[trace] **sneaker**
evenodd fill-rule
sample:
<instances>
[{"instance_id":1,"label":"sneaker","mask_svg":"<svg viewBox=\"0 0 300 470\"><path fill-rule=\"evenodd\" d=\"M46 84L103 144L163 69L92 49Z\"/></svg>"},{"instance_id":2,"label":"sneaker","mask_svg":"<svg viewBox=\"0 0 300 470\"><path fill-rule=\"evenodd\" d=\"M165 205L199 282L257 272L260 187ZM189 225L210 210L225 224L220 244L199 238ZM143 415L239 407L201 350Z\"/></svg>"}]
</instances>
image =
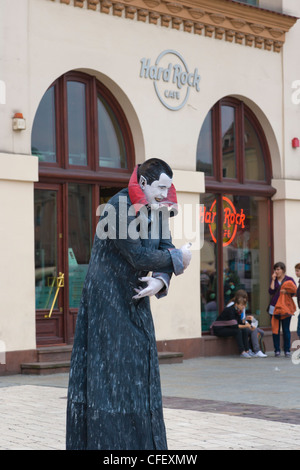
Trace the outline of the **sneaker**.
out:
<instances>
[{"instance_id":1,"label":"sneaker","mask_svg":"<svg viewBox=\"0 0 300 470\"><path fill-rule=\"evenodd\" d=\"M290 358L291 357L291 353L289 352L285 352L285 357Z\"/></svg>"},{"instance_id":2,"label":"sneaker","mask_svg":"<svg viewBox=\"0 0 300 470\"><path fill-rule=\"evenodd\" d=\"M240 357L243 358L251 358L251 357L248 353L244 352L240 354Z\"/></svg>"},{"instance_id":3,"label":"sneaker","mask_svg":"<svg viewBox=\"0 0 300 470\"><path fill-rule=\"evenodd\" d=\"M268 356L261 351L259 351L253 355L255 356L253 357L258 357L263 358Z\"/></svg>"},{"instance_id":4,"label":"sneaker","mask_svg":"<svg viewBox=\"0 0 300 470\"><path fill-rule=\"evenodd\" d=\"M280 351L276 351L275 353L275 357L279 357L280 355Z\"/></svg>"},{"instance_id":5,"label":"sneaker","mask_svg":"<svg viewBox=\"0 0 300 470\"><path fill-rule=\"evenodd\" d=\"M247 353L249 355L252 357L256 356L255 355L255 354L250 348Z\"/></svg>"}]
</instances>

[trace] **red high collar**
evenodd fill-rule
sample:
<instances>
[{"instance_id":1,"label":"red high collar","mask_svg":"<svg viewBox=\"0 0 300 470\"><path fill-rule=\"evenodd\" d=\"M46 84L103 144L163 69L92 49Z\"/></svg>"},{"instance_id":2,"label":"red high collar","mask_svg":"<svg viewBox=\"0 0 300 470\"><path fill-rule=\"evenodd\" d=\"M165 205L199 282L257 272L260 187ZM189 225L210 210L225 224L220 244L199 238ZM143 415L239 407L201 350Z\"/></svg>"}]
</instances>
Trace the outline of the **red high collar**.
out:
<instances>
[{"instance_id":1,"label":"red high collar","mask_svg":"<svg viewBox=\"0 0 300 470\"><path fill-rule=\"evenodd\" d=\"M129 195L131 201L135 208L135 210L137 213L142 206L147 206L148 202L142 190L138 181L137 175L138 165L137 165L134 170L129 181L128 187ZM174 211L174 215L178 213L178 208L176 190L173 183L168 191L167 197L160 202L160 205L166 206Z\"/></svg>"}]
</instances>

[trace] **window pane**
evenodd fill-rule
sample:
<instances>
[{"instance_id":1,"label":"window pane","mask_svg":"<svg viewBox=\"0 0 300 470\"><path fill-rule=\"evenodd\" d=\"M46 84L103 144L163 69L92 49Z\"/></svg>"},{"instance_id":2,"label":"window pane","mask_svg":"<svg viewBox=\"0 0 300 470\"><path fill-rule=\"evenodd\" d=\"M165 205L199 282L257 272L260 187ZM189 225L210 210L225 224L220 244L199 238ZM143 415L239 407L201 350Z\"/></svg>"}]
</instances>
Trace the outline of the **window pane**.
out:
<instances>
[{"instance_id":1,"label":"window pane","mask_svg":"<svg viewBox=\"0 0 300 470\"><path fill-rule=\"evenodd\" d=\"M56 286L55 282L57 274L57 207L56 192L49 190L35 190L34 195L35 243L35 281L36 309L50 309L53 301L56 290Z\"/></svg>"},{"instance_id":2,"label":"window pane","mask_svg":"<svg viewBox=\"0 0 300 470\"><path fill-rule=\"evenodd\" d=\"M236 159L235 126L235 108L228 106L221 106L221 118L222 140L222 151L223 177L228 178L236 178Z\"/></svg>"},{"instance_id":3,"label":"window pane","mask_svg":"<svg viewBox=\"0 0 300 470\"><path fill-rule=\"evenodd\" d=\"M68 138L69 160L70 165L76 165L83 166L87 165L87 147L86 124L86 108L85 85L79 82L68 81L67 84L67 104L68 126Z\"/></svg>"},{"instance_id":4,"label":"window pane","mask_svg":"<svg viewBox=\"0 0 300 470\"><path fill-rule=\"evenodd\" d=\"M44 95L37 110L34 121L32 131L32 139L31 148L32 154L39 157L39 161L43 162L56 163L56 141L55 118L55 88L51 87Z\"/></svg>"},{"instance_id":5,"label":"window pane","mask_svg":"<svg viewBox=\"0 0 300 470\"><path fill-rule=\"evenodd\" d=\"M92 211L91 186L83 184L68 184L68 210L69 242L68 249L69 271L69 302L70 308L78 308L79 306L84 280L86 276L91 251L92 235Z\"/></svg>"},{"instance_id":6,"label":"window pane","mask_svg":"<svg viewBox=\"0 0 300 470\"><path fill-rule=\"evenodd\" d=\"M200 212L201 223L204 223L204 241L200 256L201 262L201 315L202 331L208 331L211 324L216 318L218 316L217 293L217 244L216 246L217 222L216 216L217 212L217 201L215 196L211 194L204 194L201 198L201 214Z\"/></svg>"},{"instance_id":7,"label":"window pane","mask_svg":"<svg viewBox=\"0 0 300 470\"><path fill-rule=\"evenodd\" d=\"M257 1L259 0L234 0L240 3L245 3L249 5L252 5L257 6L259 2Z\"/></svg>"},{"instance_id":8,"label":"window pane","mask_svg":"<svg viewBox=\"0 0 300 470\"><path fill-rule=\"evenodd\" d=\"M98 122L99 144L99 166L115 168L127 168L126 152L122 133L116 118L112 110L101 96L98 96L97 104L98 110Z\"/></svg>"},{"instance_id":9,"label":"window pane","mask_svg":"<svg viewBox=\"0 0 300 470\"><path fill-rule=\"evenodd\" d=\"M213 156L212 133L212 112L210 111L206 117L202 126L198 142L197 149L197 156L196 154L197 162L197 171L201 171L205 173L206 176L213 176Z\"/></svg>"},{"instance_id":10,"label":"window pane","mask_svg":"<svg viewBox=\"0 0 300 470\"><path fill-rule=\"evenodd\" d=\"M265 180L266 177L265 172L265 167L263 154L262 150L261 145L256 132L249 120L245 116L244 122L245 132L244 136L245 154L245 176L247 180Z\"/></svg>"},{"instance_id":11,"label":"window pane","mask_svg":"<svg viewBox=\"0 0 300 470\"><path fill-rule=\"evenodd\" d=\"M258 197L238 196L223 196L223 261L224 283L224 306L228 303L238 289L244 289L248 295L248 304L247 313L254 315L259 322L259 326L269 326L269 317L266 310L268 299L269 273L269 252L268 248L269 242L269 228L265 225L268 218L268 203L267 199Z\"/></svg>"}]
</instances>

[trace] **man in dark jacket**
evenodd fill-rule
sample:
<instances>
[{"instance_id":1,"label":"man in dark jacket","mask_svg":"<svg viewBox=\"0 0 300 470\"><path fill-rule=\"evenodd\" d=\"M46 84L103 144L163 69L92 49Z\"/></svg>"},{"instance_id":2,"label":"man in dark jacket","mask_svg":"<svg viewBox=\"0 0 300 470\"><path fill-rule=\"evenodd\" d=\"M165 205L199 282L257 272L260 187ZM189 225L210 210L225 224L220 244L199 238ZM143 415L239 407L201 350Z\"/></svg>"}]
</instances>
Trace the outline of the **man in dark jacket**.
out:
<instances>
[{"instance_id":1,"label":"man in dark jacket","mask_svg":"<svg viewBox=\"0 0 300 470\"><path fill-rule=\"evenodd\" d=\"M172 243L166 219L171 211L176 211L176 192L172 182L172 169L160 159L151 159L135 168L128 187L111 198L100 218L95 238L78 314L71 362L68 395L66 448L76 450L96 449L101 450L117 450L168 449L163 417L160 378L155 335L149 300L149 295L166 296L172 274L181 275L190 262L191 255L187 245L177 250Z\"/></svg>"},{"instance_id":2,"label":"man in dark jacket","mask_svg":"<svg viewBox=\"0 0 300 470\"><path fill-rule=\"evenodd\" d=\"M240 294L235 294L234 301L233 305L224 308L224 309L212 325L213 329L213 333L217 336L222 337L227 337L231 336L235 338L239 349L240 357L244 358L248 358L252 357L248 354L249 348L248 331L251 327L249 323L242 321L241 314L245 308L247 303L245 296Z\"/></svg>"}]
</instances>

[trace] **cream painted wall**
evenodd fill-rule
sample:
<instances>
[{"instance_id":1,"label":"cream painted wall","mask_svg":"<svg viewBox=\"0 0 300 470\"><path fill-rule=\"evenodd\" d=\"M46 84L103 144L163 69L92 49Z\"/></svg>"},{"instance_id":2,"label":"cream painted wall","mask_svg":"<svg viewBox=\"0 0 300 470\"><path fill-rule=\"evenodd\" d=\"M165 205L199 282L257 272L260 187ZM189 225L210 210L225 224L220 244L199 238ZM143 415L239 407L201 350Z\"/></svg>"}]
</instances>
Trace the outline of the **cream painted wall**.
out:
<instances>
[{"instance_id":1,"label":"cream painted wall","mask_svg":"<svg viewBox=\"0 0 300 470\"><path fill-rule=\"evenodd\" d=\"M35 335L35 294L34 255L34 226L33 203L33 182L38 180L38 166L36 157L17 155L9 155L1 153L0 158L0 215L1 224L0 229L0 255L1 263L0 276L1 296L0 319L0 340L5 342L6 351L35 349L36 342Z\"/></svg>"},{"instance_id":2,"label":"cream painted wall","mask_svg":"<svg viewBox=\"0 0 300 470\"><path fill-rule=\"evenodd\" d=\"M300 140L300 54L298 48L300 40L300 25L299 20L286 36L286 42L282 54L283 94L283 102L284 116L282 132L283 139L282 160L282 170L280 178L271 184L278 190L274 197L274 258L275 262L281 260L286 264L288 274L298 283L295 273L294 267L296 263L300 262L300 247L299 243L300 221L298 215L300 211L300 148L292 149L292 139L297 136ZM282 9L284 13L300 17L300 2L296 0L282 0ZM291 331L297 330L297 312L291 323ZM277 179L279 175L274 175Z\"/></svg>"},{"instance_id":3,"label":"cream painted wall","mask_svg":"<svg viewBox=\"0 0 300 470\"><path fill-rule=\"evenodd\" d=\"M69 70L78 69L92 70L118 95L129 118L134 135L138 161L153 155L164 157L174 168L195 170L195 156L198 136L205 116L214 103L222 97L233 94L249 100L264 116L265 125L273 130L270 140L277 136L279 152L282 152L282 118L281 55L229 43L154 25L142 23L45 0L4 0L1 4L3 16L8 15L8 25L18 7L22 8L22 15L17 16L15 28L5 28L6 39L4 54L6 61L4 76L7 86L7 105L1 108L3 124L0 137L2 150L30 154L31 127L39 102L49 85L59 76ZM199 94L192 88L188 104L181 110L176 112L167 110L157 99L150 80L140 78L140 59L148 56L153 62L163 49L173 48L182 54L191 70L197 67L201 76ZM19 135L11 134L11 117L15 111L22 111L27 121L27 130Z\"/></svg>"},{"instance_id":4,"label":"cream painted wall","mask_svg":"<svg viewBox=\"0 0 300 470\"><path fill-rule=\"evenodd\" d=\"M170 285L169 292L167 296L161 299L151 298L152 311L156 332L157 340L181 339L186 338L195 338L201 336L201 317L200 294L200 250L192 245L191 251L192 255L191 263L184 273L178 276L173 275ZM179 205L188 205L196 208L199 203L199 194L190 192L186 193L178 192L178 201ZM182 238L173 238L174 245L178 248L190 241L183 234Z\"/></svg>"},{"instance_id":5,"label":"cream painted wall","mask_svg":"<svg viewBox=\"0 0 300 470\"><path fill-rule=\"evenodd\" d=\"M126 20L110 15L97 14L53 2L43 2L31 0L29 20L29 47L31 75L30 91L32 107L31 122L42 95L53 80L68 70L76 69L91 71L112 91L122 106L129 120L135 142L137 162L153 156L161 157L170 163L173 169L194 171L196 164L195 157L198 137L204 118L211 107L222 97L233 94L247 100L250 107L259 113L267 135L274 148L274 157L280 173L281 130L282 126L281 105L282 101L281 78L281 55L215 40L140 22ZM200 250L194 251L191 265L184 275L173 278L168 297L160 300L152 299L154 320L158 339L187 338L201 335L200 291ZM200 93L192 88L187 105L179 111L170 111L162 105L155 94L152 81L140 78L140 60L145 57L155 61L160 52L166 49L174 49L181 53L192 71L196 66L201 76ZM186 178L181 177L180 200L199 203L199 194L204 191L204 185L199 183L193 193L189 192L191 172ZM180 246L181 241L174 240L176 246ZM189 293L184 299L181 293Z\"/></svg>"},{"instance_id":6,"label":"cream painted wall","mask_svg":"<svg viewBox=\"0 0 300 470\"><path fill-rule=\"evenodd\" d=\"M274 256L275 262L282 261L286 264L287 271L287 275L293 277L298 286L298 279L295 275L295 271L294 266L300 262L299 237L299 231L300 229L298 217L300 205L300 180L273 180L272 185L278 190L273 199L274 201ZM292 319L291 326L291 330L294 331L297 329L297 313Z\"/></svg>"},{"instance_id":7,"label":"cream painted wall","mask_svg":"<svg viewBox=\"0 0 300 470\"><path fill-rule=\"evenodd\" d=\"M30 154L30 129L20 133L12 133L12 118L15 112L22 112L27 119L30 117L29 73L28 40L28 0L2 0L0 4L0 79L4 81L6 85L6 105L0 105L0 151L11 153Z\"/></svg>"},{"instance_id":8,"label":"cream painted wall","mask_svg":"<svg viewBox=\"0 0 300 470\"><path fill-rule=\"evenodd\" d=\"M283 144L280 140L282 127L281 106L282 102L281 83L281 54L276 54L178 31L172 29L102 14L54 2L29 0L29 45L28 49L30 73L29 93L31 106L28 117L28 139L25 152L30 152L30 129L36 109L43 94L52 81L65 72L74 69L90 69L101 73L105 84L119 92L125 111L129 110L129 118L134 132L138 126L135 139L138 152L137 158L141 161L146 157L157 155L165 158L174 168L195 170L195 156L198 136L204 119L208 111L220 97L234 94L246 98L260 109L277 137L280 150ZM201 76L200 89L199 94L192 88L188 104L181 110L176 112L167 110L159 101L155 94L150 80L140 78L140 58L149 57L154 62L160 52L167 48L175 49L182 54L191 70L197 67Z\"/></svg>"},{"instance_id":9,"label":"cream painted wall","mask_svg":"<svg viewBox=\"0 0 300 470\"><path fill-rule=\"evenodd\" d=\"M174 174L173 181L177 191L179 211L177 216L171 220L171 229L174 245L179 248L186 243L191 242L192 259L189 266L182 275L172 277L168 295L161 299L151 298L151 302L154 322L156 330L156 336L158 340L193 338L201 336L201 316L200 293L200 241L198 238L199 231L195 229L197 225L199 210L200 197L199 193L204 192L204 178L202 173L174 170ZM189 216L187 215L189 210L193 220L193 225L191 225ZM193 232L197 233L194 238Z\"/></svg>"},{"instance_id":10,"label":"cream painted wall","mask_svg":"<svg viewBox=\"0 0 300 470\"><path fill-rule=\"evenodd\" d=\"M204 118L211 107L222 97L232 94L244 100L256 114L262 125L267 137L273 161L274 178L300 179L300 154L291 149L290 140L298 131L300 105L296 106L291 101L291 82L300 78L299 58L295 58L295 44L299 44L299 25L288 34L283 54L273 53L140 22L103 14L49 0L2 0L0 4L1 32L0 55L5 65L1 70L1 79L5 81L7 88L7 103L0 106L0 152L30 155L32 123L41 98L51 83L66 71L77 69L92 73L111 89L126 113L133 133L137 163L153 156L164 158L174 169L190 171L185 175L178 173L180 202L199 203L199 193L204 192L203 181L199 179L191 191L190 182L195 170L197 141ZM200 336L200 265L199 252L194 251L191 267L184 275L173 279L168 297L159 301L153 300L158 339ZM182 54L191 70L197 67L201 76L199 94L192 88L188 104L180 111L168 111L155 96L152 81L140 78L140 58L149 57L153 63L161 50L174 49ZM23 316L28 333L24 338L21 332L15 339L10 335L11 322L4 325L10 349L31 348L35 340L34 311L33 228L32 182L36 176L30 176L27 182L5 181L1 186L7 195L19 194L25 220L23 240L27 247L24 257L29 263L17 272L18 286L27 272L25 285L20 288L28 299ZM285 254L289 270L294 264L293 258L300 258L300 253L288 249L300 229L293 210L299 211L296 201L284 203L278 200L274 206L275 240L275 257ZM18 111L24 113L27 129L19 133L11 132L12 115ZM14 234L18 221L3 207L3 217ZM19 318L21 301L18 297L10 314L14 320ZM287 0L283 3L295 11L298 0ZM286 220L283 239L276 234L282 233L282 220ZM3 240L10 241L8 233L2 233ZM17 256L8 271L16 268ZM180 292L187 293L184 303ZM2 281L7 275L1 270ZM5 311L8 306L8 297L5 301ZM17 203L11 202L14 211ZM282 106L286 111L283 119Z\"/></svg>"}]
</instances>

